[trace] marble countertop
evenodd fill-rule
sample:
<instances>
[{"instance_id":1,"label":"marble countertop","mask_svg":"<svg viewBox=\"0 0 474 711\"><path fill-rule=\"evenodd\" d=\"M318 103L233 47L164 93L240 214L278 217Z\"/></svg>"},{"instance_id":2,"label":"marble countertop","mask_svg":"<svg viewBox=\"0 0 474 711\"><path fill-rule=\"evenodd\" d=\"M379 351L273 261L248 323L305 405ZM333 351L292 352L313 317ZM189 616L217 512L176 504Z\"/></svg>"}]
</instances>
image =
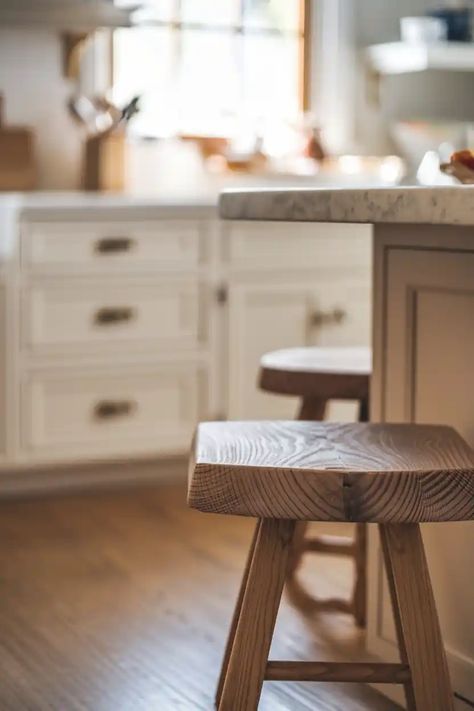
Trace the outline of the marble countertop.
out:
<instances>
[{"instance_id":1,"label":"marble countertop","mask_svg":"<svg viewBox=\"0 0 474 711\"><path fill-rule=\"evenodd\" d=\"M460 186L417 187L413 186L386 188L358 188L354 189L336 188L310 188L227 190L221 194L219 205L220 216L224 219L235 220L299 221L322 222L443 224L450 225L474 225L474 186Z\"/></svg>"}]
</instances>

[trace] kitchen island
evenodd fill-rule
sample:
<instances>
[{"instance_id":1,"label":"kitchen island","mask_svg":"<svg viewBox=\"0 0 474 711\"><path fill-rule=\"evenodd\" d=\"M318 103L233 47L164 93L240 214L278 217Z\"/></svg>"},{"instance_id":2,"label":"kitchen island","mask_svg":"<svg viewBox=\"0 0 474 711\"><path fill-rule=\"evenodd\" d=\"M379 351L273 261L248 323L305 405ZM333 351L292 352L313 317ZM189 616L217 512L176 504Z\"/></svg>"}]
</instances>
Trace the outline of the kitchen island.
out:
<instances>
[{"instance_id":1,"label":"kitchen island","mask_svg":"<svg viewBox=\"0 0 474 711\"><path fill-rule=\"evenodd\" d=\"M223 194L220 203L221 218L233 220L281 222L287 224L288 234L295 234L302 223L364 223L373 225L373 316L372 335L374 368L371 386L371 419L375 421L404 421L452 424L474 446L474 187L458 187L371 189L307 189L230 191ZM440 527L435 524L423 525L423 531L459 710L471 708L474 703L474 585L471 578L474 565L474 525L470 523L451 523ZM368 645L371 652L383 658L394 659L395 634L376 530L371 525L369 552L369 598ZM385 692L400 700L387 686Z\"/></svg>"}]
</instances>

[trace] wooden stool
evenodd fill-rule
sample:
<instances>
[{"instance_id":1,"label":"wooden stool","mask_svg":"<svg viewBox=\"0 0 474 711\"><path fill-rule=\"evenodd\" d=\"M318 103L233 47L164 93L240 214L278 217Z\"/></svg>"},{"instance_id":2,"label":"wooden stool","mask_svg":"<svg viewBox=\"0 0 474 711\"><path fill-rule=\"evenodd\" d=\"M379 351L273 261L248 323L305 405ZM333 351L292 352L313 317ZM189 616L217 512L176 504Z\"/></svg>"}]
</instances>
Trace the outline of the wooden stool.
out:
<instances>
[{"instance_id":1,"label":"wooden stool","mask_svg":"<svg viewBox=\"0 0 474 711\"><path fill-rule=\"evenodd\" d=\"M452 428L417 425L340 424L335 423L277 422L209 423L200 424L190 465L189 506L207 512L258 517L257 525L231 627L216 697L218 711L253 711L257 709L263 681L351 681L404 684L409 711L453 711L453 695L419 525L423 521L440 522L474 519L474 453ZM267 661L285 578L288 559L297 520L378 522L393 605L401 662L396 664Z\"/></svg>"},{"instance_id":2,"label":"wooden stool","mask_svg":"<svg viewBox=\"0 0 474 711\"><path fill-rule=\"evenodd\" d=\"M371 371L371 349L362 347L356 348L330 348L308 347L287 349L268 353L262 357L259 379L259 387L266 392L297 396L301 398L298 420L324 420L328 402L333 399L359 401L359 421L368 421L369 383ZM344 612L354 615L357 626L364 627L366 623L366 603L367 533L365 524L356 524L354 539L324 535L311 538L307 536L308 523L298 522L288 560L287 581L293 583L304 552L312 552L353 558L355 576L352 596L350 602L337 598L322 600L311 599L311 606L316 610Z\"/></svg>"}]
</instances>

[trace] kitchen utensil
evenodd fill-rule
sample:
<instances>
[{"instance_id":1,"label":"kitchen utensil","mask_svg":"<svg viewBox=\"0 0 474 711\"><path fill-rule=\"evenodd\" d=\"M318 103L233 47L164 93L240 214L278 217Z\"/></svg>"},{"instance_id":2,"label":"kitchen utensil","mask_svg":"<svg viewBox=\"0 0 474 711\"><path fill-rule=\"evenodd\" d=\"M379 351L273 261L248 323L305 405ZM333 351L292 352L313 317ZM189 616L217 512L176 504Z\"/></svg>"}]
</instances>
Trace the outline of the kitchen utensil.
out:
<instances>
[{"instance_id":1,"label":"kitchen utensil","mask_svg":"<svg viewBox=\"0 0 474 711\"><path fill-rule=\"evenodd\" d=\"M122 191L125 186L126 148L127 150L126 135L121 131L113 131L101 135L91 136L87 139L85 147L85 158L83 178L83 186L85 190Z\"/></svg>"}]
</instances>

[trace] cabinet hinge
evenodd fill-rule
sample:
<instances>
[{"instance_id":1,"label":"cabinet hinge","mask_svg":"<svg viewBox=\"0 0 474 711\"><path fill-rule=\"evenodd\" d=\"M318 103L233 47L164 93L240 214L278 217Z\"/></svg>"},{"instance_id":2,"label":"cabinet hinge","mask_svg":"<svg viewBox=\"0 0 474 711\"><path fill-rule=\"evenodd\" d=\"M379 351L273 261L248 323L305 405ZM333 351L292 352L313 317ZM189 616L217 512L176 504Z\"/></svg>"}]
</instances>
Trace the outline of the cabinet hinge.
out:
<instances>
[{"instance_id":1,"label":"cabinet hinge","mask_svg":"<svg viewBox=\"0 0 474 711\"><path fill-rule=\"evenodd\" d=\"M217 287L216 292L216 300L218 304L223 304L227 303L228 297L228 289L226 285L221 285Z\"/></svg>"}]
</instances>

